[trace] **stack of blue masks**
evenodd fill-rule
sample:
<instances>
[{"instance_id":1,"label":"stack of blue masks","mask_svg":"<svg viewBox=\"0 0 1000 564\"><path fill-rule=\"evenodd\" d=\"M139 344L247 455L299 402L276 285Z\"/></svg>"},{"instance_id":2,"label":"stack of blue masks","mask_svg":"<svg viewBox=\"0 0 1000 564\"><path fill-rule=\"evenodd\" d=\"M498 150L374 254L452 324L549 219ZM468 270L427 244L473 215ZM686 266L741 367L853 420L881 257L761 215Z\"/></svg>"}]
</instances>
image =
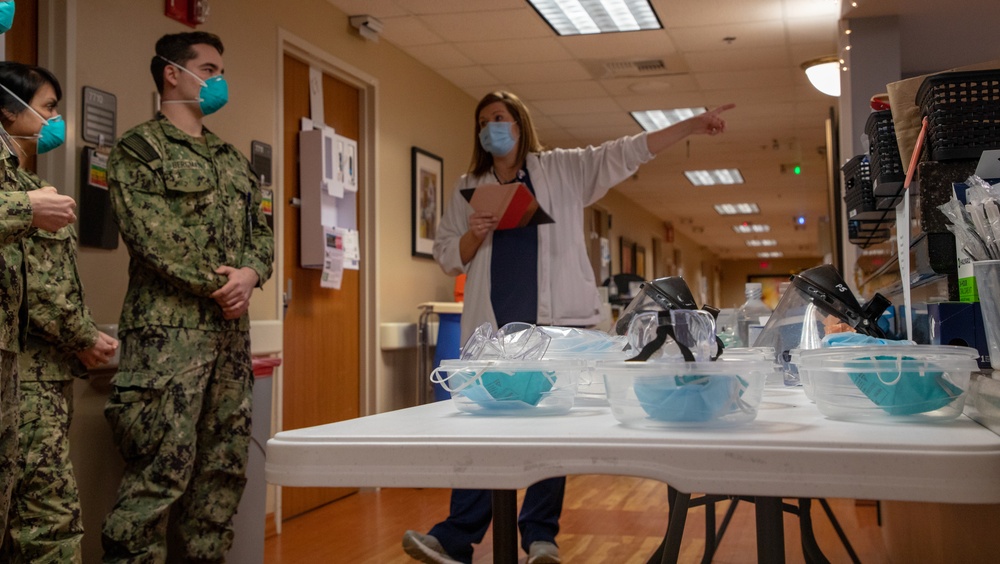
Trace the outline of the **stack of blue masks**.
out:
<instances>
[{"instance_id":1,"label":"stack of blue masks","mask_svg":"<svg viewBox=\"0 0 1000 564\"><path fill-rule=\"evenodd\" d=\"M704 374L649 376L637 376L632 386L641 407L652 419L671 422L707 422L743 407L741 397L749 384L737 375ZM709 312L698 310L670 310L670 317L675 339L668 338L660 350L647 363L673 365L685 362L677 341L688 349L695 363L711 366L723 366L709 364L716 349L715 320ZM656 337L657 326L661 323L656 312L644 312L634 315L628 330L629 344L636 350L641 350ZM664 373L672 372L671 366L664 366Z\"/></svg>"},{"instance_id":2,"label":"stack of blue masks","mask_svg":"<svg viewBox=\"0 0 1000 564\"><path fill-rule=\"evenodd\" d=\"M898 363L902 361L916 361L914 357L902 356L875 355L856 358L854 362L872 361L874 366L883 366L889 362L897 362L897 369L893 370L878 370L850 373L851 380L872 402L891 415L902 416L923 413L943 408L963 393L961 389L945 379L944 373L937 371L904 371ZM914 341L897 341L877 338L855 333L841 333L825 336L821 347L858 346L914 345Z\"/></svg>"},{"instance_id":3,"label":"stack of blue masks","mask_svg":"<svg viewBox=\"0 0 1000 564\"><path fill-rule=\"evenodd\" d=\"M525 404L535 407L553 386L554 376L553 372L533 370L504 370L498 367L497 369L486 369L477 374L469 374L470 370L459 370L442 379L436 371L431 378L453 393L458 393L484 407L495 408L515 407ZM463 348L461 355L462 360L479 361L488 360L509 361L537 360L543 357L552 339L543 329L527 323L510 323L494 332L490 323L485 323L476 329ZM457 386L449 386L448 381L457 375L463 375L466 379Z\"/></svg>"},{"instance_id":4,"label":"stack of blue masks","mask_svg":"<svg viewBox=\"0 0 1000 564\"><path fill-rule=\"evenodd\" d=\"M747 387L748 383L737 375L706 375L665 376L659 377L637 377L632 385L641 407L652 419L673 422L704 422L713 420L732 411L742 409L741 396Z\"/></svg>"}]
</instances>

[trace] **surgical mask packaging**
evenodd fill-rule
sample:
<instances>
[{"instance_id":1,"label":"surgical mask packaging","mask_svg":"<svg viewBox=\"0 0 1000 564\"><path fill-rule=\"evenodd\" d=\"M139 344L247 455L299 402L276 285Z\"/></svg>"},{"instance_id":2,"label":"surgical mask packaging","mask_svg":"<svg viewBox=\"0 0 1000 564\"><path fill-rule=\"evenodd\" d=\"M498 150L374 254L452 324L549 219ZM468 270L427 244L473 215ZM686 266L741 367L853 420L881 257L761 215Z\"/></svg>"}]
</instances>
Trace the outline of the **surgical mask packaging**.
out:
<instances>
[{"instance_id":1,"label":"surgical mask packaging","mask_svg":"<svg viewBox=\"0 0 1000 564\"><path fill-rule=\"evenodd\" d=\"M171 65L193 76L201 85L198 100L171 100L163 101L163 103L187 103L198 102L203 115L206 116L215 113L225 105L228 101L228 84L223 75L219 74L203 80L198 75L186 68L165 58L159 57Z\"/></svg>"},{"instance_id":2,"label":"surgical mask packaging","mask_svg":"<svg viewBox=\"0 0 1000 564\"><path fill-rule=\"evenodd\" d=\"M514 147L516 143L512 133L512 128L513 122L489 122L479 131L479 140L482 148L496 157L500 157L509 154Z\"/></svg>"},{"instance_id":3,"label":"surgical mask packaging","mask_svg":"<svg viewBox=\"0 0 1000 564\"><path fill-rule=\"evenodd\" d=\"M828 333L855 332L880 338L885 336L877 324L882 313L890 303L878 293L862 307L834 267L827 264L807 270L791 278L791 283L755 342L756 346L774 348L776 356L775 360L783 368L785 385L797 386L800 380L795 366L790 363L791 351L797 349L815 349L820 347L823 339Z\"/></svg>"},{"instance_id":4,"label":"surgical mask packaging","mask_svg":"<svg viewBox=\"0 0 1000 564\"><path fill-rule=\"evenodd\" d=\"M0 2L0 34L6 33L12 26L15 13L15 2L11 0Z\"/></svg>"}]
</instances>

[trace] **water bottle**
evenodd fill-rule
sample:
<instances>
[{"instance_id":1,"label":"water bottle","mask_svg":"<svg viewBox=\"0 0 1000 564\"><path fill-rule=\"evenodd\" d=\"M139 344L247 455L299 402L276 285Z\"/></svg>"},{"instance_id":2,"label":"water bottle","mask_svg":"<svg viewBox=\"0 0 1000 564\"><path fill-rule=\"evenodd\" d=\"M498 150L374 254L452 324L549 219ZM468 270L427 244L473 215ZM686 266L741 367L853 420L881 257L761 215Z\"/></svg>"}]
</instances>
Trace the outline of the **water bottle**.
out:
<instances>
[{"instance_id":1,"label":"water bottle","mask_svg":"<svg viewBox=\"0 0 1000 564\"><path fill-rule=\"evenodd\" d=\"M746 283L745 288L746 301L737 311L737 334L739 341L739 346L748 347L752 344L767 318L773 311L761 300L762 288L761 283Z\"/></svg>"}]
</instances>

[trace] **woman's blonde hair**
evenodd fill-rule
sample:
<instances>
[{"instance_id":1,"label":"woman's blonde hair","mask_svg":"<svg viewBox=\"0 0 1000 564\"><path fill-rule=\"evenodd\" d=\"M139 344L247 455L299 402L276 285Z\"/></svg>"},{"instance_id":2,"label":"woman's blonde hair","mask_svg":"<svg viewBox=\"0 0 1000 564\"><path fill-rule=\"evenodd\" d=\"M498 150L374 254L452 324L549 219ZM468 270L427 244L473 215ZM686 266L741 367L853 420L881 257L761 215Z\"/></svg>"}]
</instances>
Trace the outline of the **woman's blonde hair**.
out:
<instances>
[{"instance_id":1,"label":"woman's blonde hair","mask_svg":"<svg viewBox=\"0 0 1000 564\"><path fill-rule=\"evenodd\" d=\"M493 155L483 149L479 141L479 135L481 128L479 124L479 113L487 106L500 101L505 105L519 127L520 135L517 150L517 162L523 165L528 153L541 151L545 148L540 142L529 112L524 103L514 94L504 91L496 91L484 96L477 105L474 116L475 128L473 156L469 171L473 175L480 176L490 171L493 165Z\"/></svg>"}]
</instances>

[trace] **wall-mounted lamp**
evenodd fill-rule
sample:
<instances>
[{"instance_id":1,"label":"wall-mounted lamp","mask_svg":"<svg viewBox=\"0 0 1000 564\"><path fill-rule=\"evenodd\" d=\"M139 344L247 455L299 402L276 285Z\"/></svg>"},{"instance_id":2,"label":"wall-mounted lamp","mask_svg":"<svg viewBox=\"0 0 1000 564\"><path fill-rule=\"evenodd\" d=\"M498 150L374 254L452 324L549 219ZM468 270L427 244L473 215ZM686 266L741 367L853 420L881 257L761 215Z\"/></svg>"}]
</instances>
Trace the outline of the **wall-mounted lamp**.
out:
<instances>
[{"instance_id":1,"label":"wall-mounted lamp","mask_svg":"<svg viewBox=\"0 0 1000 564\"><path fill-rule=\"evenodd\" d=\"M352 27L356 28L361 36L366 39L378 43L379 35L383 29L383 23L374 17L369 15L357 15L349 17L349 22Z\"/></svg>"},{"instance_id":2,"label":"wall-mounted lamp","mask_svg":"<svg viewBox=\"0 0 1000 564\"><path fill-rule=\"evenodd\" d=\"M811 84L819 91L830 96L839 96L841 91L840 84L840 66L839 59L835 56L825 56L805 62L800 66L805 72Z\"/></svg>"}]
</instances>

